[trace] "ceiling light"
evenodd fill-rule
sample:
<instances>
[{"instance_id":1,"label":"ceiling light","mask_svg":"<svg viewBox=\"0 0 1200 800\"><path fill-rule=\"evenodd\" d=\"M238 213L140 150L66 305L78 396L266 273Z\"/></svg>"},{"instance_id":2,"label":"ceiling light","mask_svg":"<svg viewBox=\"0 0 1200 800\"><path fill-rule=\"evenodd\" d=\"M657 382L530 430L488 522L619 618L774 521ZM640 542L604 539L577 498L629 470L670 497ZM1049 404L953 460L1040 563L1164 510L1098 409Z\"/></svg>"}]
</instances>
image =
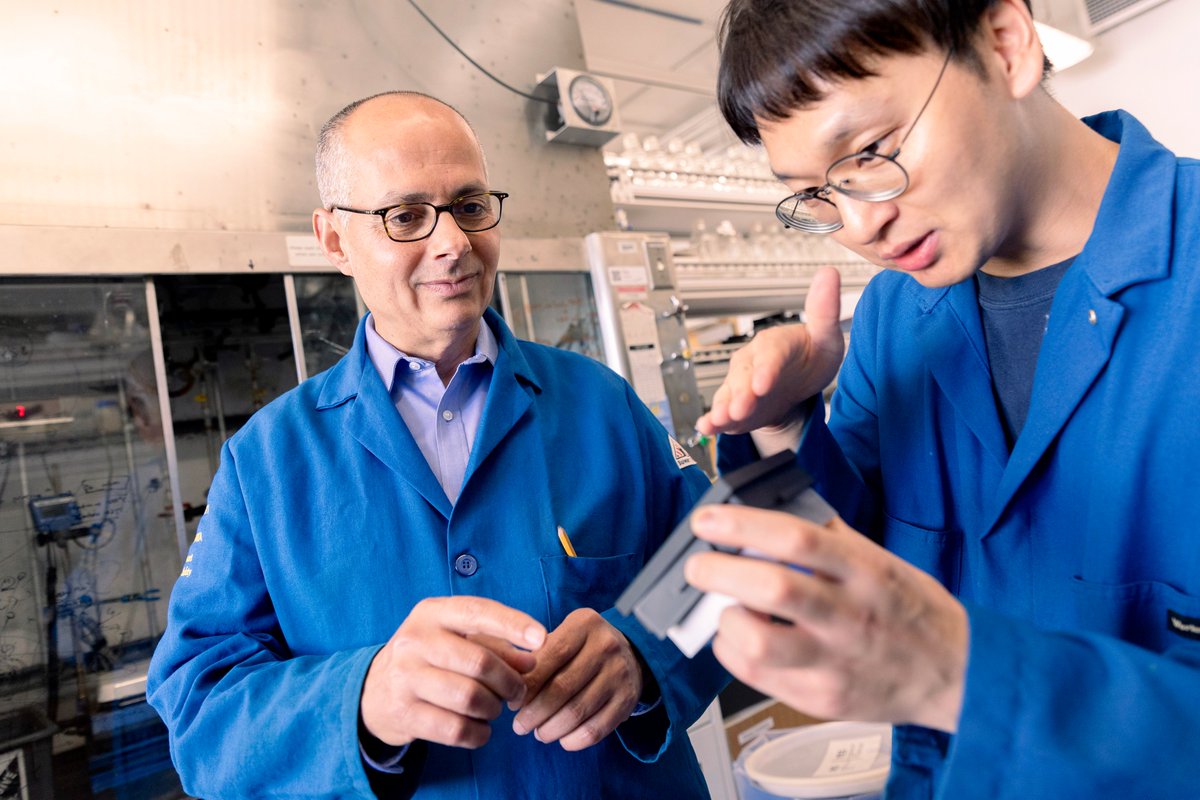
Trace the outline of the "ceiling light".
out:
<instances>
[{"instance_id":1,"label":"ceiling light","mask_svg":"<svg viewBox=\"0 0 1200 800\"><path fill-rule=\"evenodd\" d=\"M1094 50L1093 43L1036 20L1034 23L1045 53L1053 64L1055 71L1061 71L1077 64L1092 54Z\"/></svg>"}]
</instances>

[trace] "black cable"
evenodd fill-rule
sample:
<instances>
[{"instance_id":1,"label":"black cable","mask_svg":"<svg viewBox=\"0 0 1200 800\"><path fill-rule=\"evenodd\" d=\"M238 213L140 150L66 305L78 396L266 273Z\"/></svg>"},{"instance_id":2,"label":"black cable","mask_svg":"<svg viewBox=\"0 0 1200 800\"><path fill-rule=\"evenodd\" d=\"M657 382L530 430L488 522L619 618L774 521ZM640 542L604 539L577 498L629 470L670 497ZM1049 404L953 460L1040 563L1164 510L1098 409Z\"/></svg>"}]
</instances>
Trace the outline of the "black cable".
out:
<instances>
[{"instance_id":1,"label":"black cable","mask_svg":"<svg viewBox=\"0 0 1200 800\"><path fill-rule=\"evenodd\" d=\"M490 72L459 47L417 4L414 0L408 0L409 3L442 38L471 64L488 77L506 89L525 98L557 106L557 100L527 93L508 84Z\"/></svg>"}]
</instances>

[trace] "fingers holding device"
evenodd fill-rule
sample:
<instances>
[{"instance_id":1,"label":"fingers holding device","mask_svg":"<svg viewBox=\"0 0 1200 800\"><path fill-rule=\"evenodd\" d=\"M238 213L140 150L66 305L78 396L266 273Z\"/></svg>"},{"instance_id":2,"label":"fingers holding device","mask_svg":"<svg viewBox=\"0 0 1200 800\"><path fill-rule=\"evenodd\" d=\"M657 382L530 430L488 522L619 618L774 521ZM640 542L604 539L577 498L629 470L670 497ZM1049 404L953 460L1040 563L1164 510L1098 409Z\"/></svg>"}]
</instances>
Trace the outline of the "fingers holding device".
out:
<instances>
[{"instance_id":1,"label":"fingers holding device","mask_svg":"<svg viewBox=\"0 0 1200 800\"><path fill-rule=\"evenodd\" d=\"M694 656L715 635L721 611L734 602L727 594L707 593L688 583L683 571L687 560L695 554L716 551L754 555L753 551L712 543L695 537L691 523L700 509L716 504L730 504L782 511L800 516L819 524L826 524L836 513L812 488L812 478L796 464L794 452L783 452L720 477L698 502L692 513L682 521L616 602L616 608L623 614L634 614L641 623L660 638L669 638L689 657Z\"/></svg>"}]
</instances>

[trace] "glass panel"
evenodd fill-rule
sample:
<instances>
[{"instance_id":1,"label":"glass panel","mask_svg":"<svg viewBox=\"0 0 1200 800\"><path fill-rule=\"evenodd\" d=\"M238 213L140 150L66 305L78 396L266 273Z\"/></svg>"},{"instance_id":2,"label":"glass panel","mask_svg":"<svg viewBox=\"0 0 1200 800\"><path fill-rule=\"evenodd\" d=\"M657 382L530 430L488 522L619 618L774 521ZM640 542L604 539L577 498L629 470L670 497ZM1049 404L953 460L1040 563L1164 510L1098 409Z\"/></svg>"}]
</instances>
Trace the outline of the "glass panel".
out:
<instances>
[{"instance_id":1,"label":"glass panel","mask_svg":"<svg viewBox=\"0 0 1200 800\"><path fill-rule=\"evenodd\" d=\"M597 311L589 273L580 272L509 272L503 273L512 318L507 320L518 336L552 346L581 353L602 362L604 358Z\"/></svg>"},{"instance_id":2,"label":"glass panel","mask_svg":"<svg viewBox=\"0 0 1200 800\"><path fill-rule=\"evenodd\" d=\"M294 279L307 375L311 377L334 365L351 347L359 318L359 313L353 280L347 276L337 273L296 275Z\"/></svg>"},{"instance_id":3,"label":"glass panel","mask_svg":"<svg viewBox=\"0 0 1200 800\"><path fill-rule=\"evenodd\" d=\"M239 429L254 412L296 385L296 365L281 274L254 276L209 275L156 277L167 381L179 465L181 497L189 542L205 507L208 488L219 464L220 450L225 440Z\"/></svg>"},{"instance_id":4,"label":"glass panel","mask_svg":"<svg viewBox=\"0 0 1200 800\"><path fill-rule=\"evenodd\" d=\"M13 767L31 797L114 797L178 797L178 783L169 761L165 728L144 701L144 670L166 620L166 602L180 569L143 281L139 279L72 279L0 278L0 768Z\"/></svg>"}]
</instances>

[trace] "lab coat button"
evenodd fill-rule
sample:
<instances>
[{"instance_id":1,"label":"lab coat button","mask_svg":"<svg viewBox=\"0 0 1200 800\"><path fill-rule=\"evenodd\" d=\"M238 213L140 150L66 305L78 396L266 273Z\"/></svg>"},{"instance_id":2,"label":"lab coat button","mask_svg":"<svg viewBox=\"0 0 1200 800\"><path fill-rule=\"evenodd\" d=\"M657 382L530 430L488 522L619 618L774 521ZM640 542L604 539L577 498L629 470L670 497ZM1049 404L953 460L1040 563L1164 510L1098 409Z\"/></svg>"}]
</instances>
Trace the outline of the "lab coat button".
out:
<instances>
[{"instance_id":1,"label":"lab coat button","mask_svg":"<svg viewBox=\"0 0 1200 800\"><path fill-rule=\"evenodd\" d=\"M454 566L455 571L460 575L464 577L469 577L475 574L478 569L478 560L473 556L465 553L460 555L455 559Z\"/></svg>"},{"instance_id":2,"label":"lab coat button","mask_svg":"<svg viewBox=\"0 0 1200 800\"><path fill-rule=\"evenodd\" d=\"M443 419L448 422L454 420L454 413L449 410L443 410L442 415Z\"/></svg>"}]
</instances>

